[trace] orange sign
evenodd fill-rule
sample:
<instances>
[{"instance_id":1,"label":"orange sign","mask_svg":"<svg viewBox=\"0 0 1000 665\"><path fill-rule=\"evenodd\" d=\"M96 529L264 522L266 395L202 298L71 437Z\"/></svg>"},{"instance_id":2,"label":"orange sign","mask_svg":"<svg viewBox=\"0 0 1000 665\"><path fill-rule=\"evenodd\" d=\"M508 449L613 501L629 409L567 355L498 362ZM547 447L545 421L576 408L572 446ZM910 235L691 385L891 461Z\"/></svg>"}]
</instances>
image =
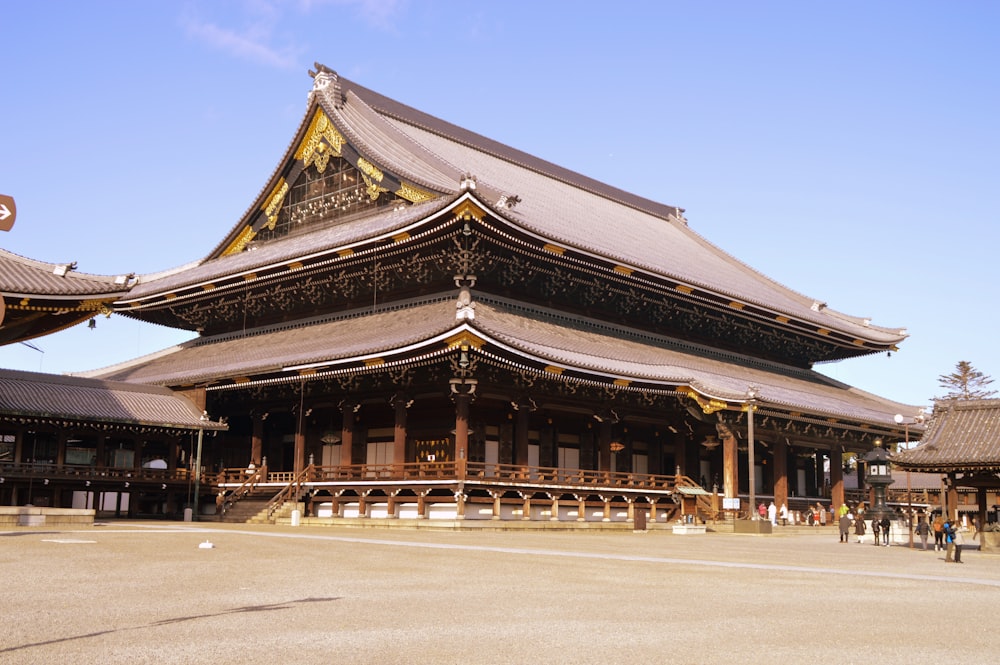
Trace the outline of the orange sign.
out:
<instances>
[{"instance_id":1,"label":"orange sign","mask_svg":"<svg viewBox=\"0 0 1000 665\"><path fill-rule=\"evenodd\" d=\"M12 197L0 194L0 231L10 231L16 219L16 209L14 200Z\"/></svg>"}]
</instances>

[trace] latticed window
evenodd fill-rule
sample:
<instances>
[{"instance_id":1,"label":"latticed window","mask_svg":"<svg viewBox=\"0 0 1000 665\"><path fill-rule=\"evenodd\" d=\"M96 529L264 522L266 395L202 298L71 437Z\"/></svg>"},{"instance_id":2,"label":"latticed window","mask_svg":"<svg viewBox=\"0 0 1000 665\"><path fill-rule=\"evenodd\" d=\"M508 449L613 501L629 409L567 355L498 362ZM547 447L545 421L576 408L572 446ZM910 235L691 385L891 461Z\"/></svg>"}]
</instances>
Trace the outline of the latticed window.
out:
<instances>
[{"instance_id":1,"label":"latticed window","mask_svg":"<svg viewBox=\"0 0 1000 665\"><path fill-rule=\"evenodd\" d=\"M377 209L405 201L365 180L361 173L346 160L341 157L332 157L321 173L314 164L304 169L289 191L279 214L273 230L265 228L258 233L256 241L264 241L297 233L309 227L334 223Z\"/></svg>"}]
</instances>

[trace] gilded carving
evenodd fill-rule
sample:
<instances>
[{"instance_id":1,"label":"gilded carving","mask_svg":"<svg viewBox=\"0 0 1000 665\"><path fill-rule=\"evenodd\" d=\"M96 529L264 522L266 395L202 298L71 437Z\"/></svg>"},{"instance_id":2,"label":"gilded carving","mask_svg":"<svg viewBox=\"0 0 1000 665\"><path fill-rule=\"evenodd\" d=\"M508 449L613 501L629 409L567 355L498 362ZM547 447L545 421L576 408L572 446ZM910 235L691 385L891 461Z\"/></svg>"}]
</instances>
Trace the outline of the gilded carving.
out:
<instances>
[{"instance_id":1,"label":"gilded carving","mask_svg":"<svg viewBox=\"0 0 1000 665\"><path fill-rule=\"evenodd\" d=\"M249 225L247 225L227 248L221 254L225 256L238 253L244 250L245 246L256 236L256 231Z\"/></svg>"},{"instance_id":2,"label":"gilded carving","mask_svg":"<svg viewBox=\"0 0 1000 665\"><path fill-rule=\"evenodd\" d=\"M269 230L273 230L277 221L282 203L289 190L289 184L282 177L266 201L263 208L268 220L266 226Z\"/></svg>"},{"instance_id":3,"label":"gilded carving","mask_svg":"<svg viewBox=\"0 0 1000 665\"><path fill-rule=\"evenodd\" d=\"M394 193L399 197L412 202L417 203L435 198L435 195L407 183L401 181L400 188Z\"/></svg>"},{"instance_id":4,"label":"gilded carving","mask_svg":"<svg viewBox=\"0 0 1000 665\"><path fill-rule=\"evenodd\" d=\"M371 163L363 158L359 156L357 163L358 170L371 179L377 182L381 182L384 177L384 173Z\"/></svg>"},{"instance_id":5,"label":"gilded carving","mask_svg":"<svg viewBox=\"0 0 1000 665\"><path fill-rule=\"evenodd\" d=\"M341 156L343 147L346 142L342 135L338 132L324 112L320 109L316 112L304 138L295 155L295 159L301 159L306 167L315 163L320 173L324 171L331 155Z\"/></svg>"}]
</instances>

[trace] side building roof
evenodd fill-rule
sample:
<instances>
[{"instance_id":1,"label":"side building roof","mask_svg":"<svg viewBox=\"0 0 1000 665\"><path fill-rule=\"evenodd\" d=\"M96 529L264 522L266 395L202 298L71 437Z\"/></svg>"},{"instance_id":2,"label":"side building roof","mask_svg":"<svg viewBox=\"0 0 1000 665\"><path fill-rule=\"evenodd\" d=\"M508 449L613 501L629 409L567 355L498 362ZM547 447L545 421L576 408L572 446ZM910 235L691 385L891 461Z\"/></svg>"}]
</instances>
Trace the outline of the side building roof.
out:
<instances>
[{"instance_id":1,"label":"side building roof","mask_svg":"<svg viewBox=\"0 0 1000 665\"><path fill-rule=\"evenodd\" d=\"M0 421L11 418L24 422L61 422L71 421L111 426L136 426L152 428L191 430L203 429L216 430L227 429L224 424L202 419L203 413L187 398L164 387L116 382L89 378L7 370L0 370Z\"/></svg>"},{"instance_id":2,"label":"side building roof","mask_svg":"<svg viewBox=\"0 0 1000 665\"><path fill-rule=\"evenodd\" d=\"M944 473L959 471L974 472L982 471L1000 472L1000 399L983 399L979 400L950 400L937 402L920 444L913 448L893 455L893 463L903 468Z\"/></svg>"},{"instance_id":3,"label":"side building roof","mask_svg":"<svg viewBox=\"0 0 1000 665\"><path fill-rule=\"evenodd\" d=\"M110 313L113 302L124 295L132 284L133 275L103 276L76 272L76 263L56 264L34 260L0 249L0 345L18 342L48 334L79 323L99 313Z\"/></svg>"}]
</instances>

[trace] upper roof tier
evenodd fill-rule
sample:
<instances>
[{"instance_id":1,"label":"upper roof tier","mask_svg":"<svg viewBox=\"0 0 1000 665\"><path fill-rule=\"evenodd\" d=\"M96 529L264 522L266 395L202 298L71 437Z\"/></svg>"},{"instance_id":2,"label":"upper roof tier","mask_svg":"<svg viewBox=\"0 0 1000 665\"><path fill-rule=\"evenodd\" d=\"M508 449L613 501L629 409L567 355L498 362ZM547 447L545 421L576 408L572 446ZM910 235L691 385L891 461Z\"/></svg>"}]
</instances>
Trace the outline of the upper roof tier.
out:
<instances>
[{"instance_id":1,"label":"upper roof tier","mask_svg":"<svg viewBox=\"0 0 1000 665\"><path fill-rule=\"evenodd\" d=\"M733 312L750 306L766 313L772 327L786 325L794 334L803 321L822 334L832 331L857 343L838 357L891 350L908 335L905 330L871 325L870 320L840 313L771 279L718 248L690 228L679 207L661 204L610 186L446 122L367 89L318 64L306 112L288 150L248 211L204 260L164 273L142 276L115 309L143 319L145 307L179 305L178 292L186 288L218 288L227 277L242 285L263 268L322 254L335 258L367 239L385 238L404 228L413 237L423 224L471 193L490 213L493 222L585 256L619 266L624 271L672 281L683 292L700 291L722 302L731 301ZM365 180L357 185L380 201L334 221L285 235L274 233L276 219L295 204L288 188L311 166L324 165L332 155L342 159Z\"/></svg>"}]
</instances>

